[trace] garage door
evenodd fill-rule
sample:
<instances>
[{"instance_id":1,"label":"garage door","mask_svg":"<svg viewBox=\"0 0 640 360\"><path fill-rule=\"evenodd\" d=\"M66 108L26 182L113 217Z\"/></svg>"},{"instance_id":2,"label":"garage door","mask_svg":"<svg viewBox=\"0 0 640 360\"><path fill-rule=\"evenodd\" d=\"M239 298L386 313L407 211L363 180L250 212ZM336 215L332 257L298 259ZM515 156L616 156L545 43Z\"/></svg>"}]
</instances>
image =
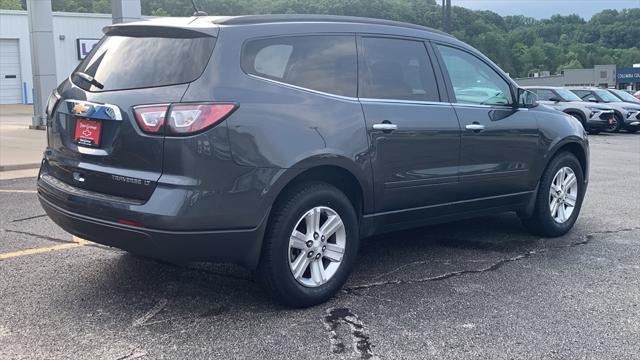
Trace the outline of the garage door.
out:
<instances>
[{"instance_id":1,"label":"garage door","mask_svg":"<svg viewBox=\"0 0 640 360\"><path fill-rule=\"evenodd\" d=\"M17 39L0 39L0 104L11 104L22 103L22 85L20 69L20 65L18 41Z\"/></svg>"}]
</instances>

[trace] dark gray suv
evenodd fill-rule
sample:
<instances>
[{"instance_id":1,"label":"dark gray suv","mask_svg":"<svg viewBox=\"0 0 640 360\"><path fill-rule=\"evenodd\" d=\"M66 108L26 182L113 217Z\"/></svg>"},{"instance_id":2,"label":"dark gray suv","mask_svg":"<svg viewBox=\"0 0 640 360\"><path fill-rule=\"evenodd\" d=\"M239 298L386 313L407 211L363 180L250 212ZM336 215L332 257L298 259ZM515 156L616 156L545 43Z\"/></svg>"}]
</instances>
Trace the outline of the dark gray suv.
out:
<instances>
[{"instance_id":1,"label":"dark gray suv","mask_svg":"<svg viewBox=\"0 0 640 360\"><path fill-rule=\"evenodd\" d=\"M309 306L329 299L345 282L354 265L360 239L374 234L508 211L517 211L525 226L541 236L561 236L571 229L580 211L588 180L588 141L582 125L571 116L536 104L534 95L521 89L492 62L476 50L446 34L419 26L358 17L290 16L203 17L163 19L106 27L104 39L53 93L48 104L48 143L38 180L38 197L49 216L66 231L83 238L141 255L172 261L208 261L237 263L251 269L278 301L295 307Z\"/></svg>"}]
</instances>

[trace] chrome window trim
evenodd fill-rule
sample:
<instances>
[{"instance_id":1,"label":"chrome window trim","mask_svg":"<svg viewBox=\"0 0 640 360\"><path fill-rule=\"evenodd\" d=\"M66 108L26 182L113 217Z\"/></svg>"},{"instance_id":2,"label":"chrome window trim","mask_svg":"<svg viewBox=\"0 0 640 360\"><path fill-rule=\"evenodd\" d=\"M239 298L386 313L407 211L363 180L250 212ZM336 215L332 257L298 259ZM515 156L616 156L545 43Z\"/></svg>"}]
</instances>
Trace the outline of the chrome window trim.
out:
<instances>
[{"instance_id":1,"label":"chrome window trim","mask_svg":"<svg viewBox=\"0 0 640 360\"><path fill-rule=\"evenodd\" d=\"M321 91L307 88L291 84L275 80L262 77L252 74L244 73L248 76L255 79L279 85L293 89L298 90L309 92L320 95L336 98L342 100L357 102L359 98L345 96L334 94L328 93Z\"/></svg>"},{"instance_id":2,"label":"chrome window trim","mask_svg":"<svg viewBox=\"0 0 640 360\"><path fill-rule=\"evenodd\" d=\"M351 97L328 93L291 84L271 79L266 78L252 74L244 73L248 76L254 79L283 86L289 88L308 92L324 96L352 102L379 103L403 104L443 106L453 106L477 108L490 109L501 109L505 110L514 109L512 106L500 106L479 104L457 103L430 101L403 100L397 99L375 98L363 98ZM530 109L524 108L515 109L525 111Z\"/></svg>"},{"instance_id":3,"label":"chrome window trim","mask_svg":"<svg viewBox=\"0 0 640 360\"><path fill-rule=\"evenodd\" d=\"M446 105L448 106L453 104L446 102L429 101L409 100L388 99L384 98L361 98L359 99L361 102L374 103L386 103L405 104L428 105Z\"/></svg>"}]
</instances>

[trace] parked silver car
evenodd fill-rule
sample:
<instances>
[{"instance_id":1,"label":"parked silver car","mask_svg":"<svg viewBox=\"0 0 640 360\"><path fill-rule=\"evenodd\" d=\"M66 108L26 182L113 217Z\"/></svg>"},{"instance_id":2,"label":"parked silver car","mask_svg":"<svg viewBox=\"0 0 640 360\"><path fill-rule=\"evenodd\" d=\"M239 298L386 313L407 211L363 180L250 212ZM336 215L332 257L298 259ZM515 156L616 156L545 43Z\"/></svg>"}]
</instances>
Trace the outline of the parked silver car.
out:
<instances>
[{"instance_id":1,"label":"parked silver car","mask_svg":"<svg viewBox=\"0 0 640 360\"><path fill-rule=\"evenodd\" d=\"M586 87L569 88L572 92L579 96L582 100L611 106L614 110L614 115L616 122L616 128L611 131L616 132L623 129L629 132L634 133L640 130L640 105L633 104L624 102L605 89Z\"/></svg>"},{"instance_id":2,"label":"parked silver car","mask_svg":"<svg viewBox=\"0 0 640 360\"><path fill-rule=\"evenodd\" d=\"M624 90L614 89L608 89L608 91L621 100L621 101L634 104L640 104L640 99L636 98L632 93Z\"/></svg>"},{"instance_id":3,"label":"parked silver car","mask_svg":"<svg viewBox=\"0 0 640 360\"><path fill-rule=\"evenodd\" d=\"M580 121L585 129L591 134L596 134L602 131L613 131L618 127L614 116L614 110L609 106L605 104L596 104L584 101L572 92L566 89L559 87L538 86L524 87L538 96L538 102L545 105L573 116Z\"/></svg>"}]
</instances>

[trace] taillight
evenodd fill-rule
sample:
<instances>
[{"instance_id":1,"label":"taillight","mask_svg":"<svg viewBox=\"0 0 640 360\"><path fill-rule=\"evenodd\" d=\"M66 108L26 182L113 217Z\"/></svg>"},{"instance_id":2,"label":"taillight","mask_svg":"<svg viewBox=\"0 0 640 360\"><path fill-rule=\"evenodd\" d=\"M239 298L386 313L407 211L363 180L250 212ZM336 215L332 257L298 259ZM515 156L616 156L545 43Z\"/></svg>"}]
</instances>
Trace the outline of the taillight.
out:
<instances>
[{"instance_id":1,"label":"taillight","mask_svg":"<svg viewBox=\"0 0 640 360\"><path fill-rule=\"evenodd\" d=\"M200 132L216 125L224 120L236 109L237 105L225 103L206 104L196 103L178 103L170 106L166 105L147 105L134 107L135 116L138 123L144 132L159 134L164 126L166 135L191 135Z\"/></svg>"},{"instance_id":2,"label":"taillight","mask_svg":"<svg viewBox=\"0 0 640 360\"><path fill-rule=\"evenodd\" d=\"M225 119L237 106L233 104L173 104L167 122L167 134L186 135L193 134L204 130L216 125Z\"/></svg>"},{"instance_id":3,"label":"taillight","mask_svg":"<svg viewBox=\"0 0 640 360\"><path fill-rule=\"evenodd\" d=\"M134 111L136 120L143 131L147 133L159 133L165 121L167 111L169 107L168 105L144 105L140 106L134 107Z\"/></svg>"}]
</instances>

